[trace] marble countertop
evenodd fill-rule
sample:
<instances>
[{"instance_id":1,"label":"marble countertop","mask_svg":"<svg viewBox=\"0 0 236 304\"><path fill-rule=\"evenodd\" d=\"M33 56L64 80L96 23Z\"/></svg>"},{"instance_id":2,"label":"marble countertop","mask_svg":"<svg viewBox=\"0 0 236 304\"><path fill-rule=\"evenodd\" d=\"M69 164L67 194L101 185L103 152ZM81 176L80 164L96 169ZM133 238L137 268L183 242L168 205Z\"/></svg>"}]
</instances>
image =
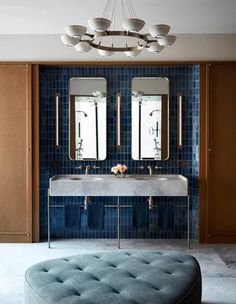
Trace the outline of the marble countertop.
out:
<instances>
[{"instance_id":1,"label":"marble countertop","mask_svg":"<svg viewBox=\"0 0 236 304\"><path fill-rule=\"evenodd\" d=\"M123 177L117 177L111 174L105 175L79 175L56 175L51 178L49 188L50 192L50 196L188 196L188 179L181 175L130 175L126 175Z\"/></svg>"}]
</instances>

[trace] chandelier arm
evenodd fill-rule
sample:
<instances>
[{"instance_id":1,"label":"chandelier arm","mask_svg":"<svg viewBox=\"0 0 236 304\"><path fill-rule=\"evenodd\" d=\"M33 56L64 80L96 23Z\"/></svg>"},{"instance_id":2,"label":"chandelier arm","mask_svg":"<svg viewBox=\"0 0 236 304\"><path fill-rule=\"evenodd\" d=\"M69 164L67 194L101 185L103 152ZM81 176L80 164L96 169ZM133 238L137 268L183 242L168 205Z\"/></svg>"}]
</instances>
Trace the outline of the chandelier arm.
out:
<instances>
[{"instance_id":1,"label":"chandelier arm","mask_svg":"<svg viewBox=\"0 0 236 304\"><path fill-rule=\"evenodd\" d=\"M128 37L132 37L143 40L144 41L147 43L149 41L146 35L141 34L136 32L116 31L107 31L105 32L96 32L96 33L93 38L96 38L110 36L119 36ZM86 33L85 35L87 35L91 37L91 35ZM154 40L155 42L157 41L155 40Z\"/></svg>"},{"instance_id":2,"label":"chandelier arm","mask_svg":"<svg viewBox=\"0 0 236 304\"><path fill-rule=\"evenodd\" d=\"M147 43L150 43L157 42L157 40L147 38L148 34L143 34L131 32L121 31L108 31L104 32L98 32L95 34L85 33L84 36L86 36L92 39L93 40L96 38L108 36L115 36L134 37L143 40ZM89 41L87 40L82 40L81 38L81 41Z\"/></svg>"},{"instance_id":3,"label":"chandelier arm","mask_svg":"<svg viewBox=\"0 0 236 304\"><path fill-rule=\"evenodd\" d=\"M148 43L159 42L156 40L149 40L148 38L147 43L150 44Z\"/></svg>"},{"instance_id":4,"label":"chandelier arm","mask_svg":"<svg viewBox=\"0 0 236 304\"><path fill-rule=\"evenodd\" d=\"M94 39L95 35L94 34L86 33L85 32L84 36L87 36L93 39ZM82 41L82 40L81 39L81 41Z\"/></svg>"},{"instance_id":5,"label":"chandelier arm","mask_svg":"<svg viewBox=\"0 0 236 304\"><path fill-rule=\"evenodd\" d=\"M100 45L102 44L97 44L93 42L89 41L91 47L97 49L103 50L105 51L120 52L133 51L137 50L137 47L115 47L111 46L111 47ZM143 46L141 48L143 49L147 46Z\"/></svg>"}]
</instances>

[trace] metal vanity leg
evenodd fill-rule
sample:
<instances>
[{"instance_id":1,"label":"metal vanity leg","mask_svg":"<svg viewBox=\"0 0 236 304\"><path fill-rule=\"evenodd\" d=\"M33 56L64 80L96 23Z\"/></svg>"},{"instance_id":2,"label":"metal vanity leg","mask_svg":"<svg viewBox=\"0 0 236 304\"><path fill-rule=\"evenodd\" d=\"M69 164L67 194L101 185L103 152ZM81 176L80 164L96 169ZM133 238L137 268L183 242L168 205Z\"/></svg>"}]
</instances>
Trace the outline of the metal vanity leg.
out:
<instances>
[{"instance_id":1,"label":"metal vanity leg","mask_svg":"<svg viewBox=\"0 0 236 304\"><path fill-rule=\"evenodd\" d=\"M118 249L120 249L120 200L118 196L117 198L117 235Z\"/></svg>"},{"instance_id":2,"label":"metal vanity leg","mask_svg":"<svg viewBox=\"0 0 236 304\"><path fill-rule=\"evenodd\" d=\"M188 219L187 227L188 225L187 230L187 235L188 249L190 249L190 197L188 194L187 199L187 221Z\"/></svg>"},{"instance_id":3,"label":"metal vanity leg","mask_svg":"<svg viewBox=\"0 0 236 304\"><path fill-rule=\"evenodd\" d=\"M48 248L52 248L50 246L50 193L48 188L48 199L47 203L48 211Z\"/></svg>"}]
</instances>

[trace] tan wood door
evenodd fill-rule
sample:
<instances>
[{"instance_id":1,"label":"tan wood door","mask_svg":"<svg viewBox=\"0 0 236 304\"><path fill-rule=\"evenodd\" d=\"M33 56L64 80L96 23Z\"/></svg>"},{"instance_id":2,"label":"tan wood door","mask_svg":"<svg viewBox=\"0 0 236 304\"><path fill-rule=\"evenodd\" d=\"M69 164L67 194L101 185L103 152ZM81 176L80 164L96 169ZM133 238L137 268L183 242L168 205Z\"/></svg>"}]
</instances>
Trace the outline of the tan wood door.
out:
<instances>
[{"instance_id":1,"label":"tan wood door","mask_svg":"<svg viewBox=\"0 0 236 304\"><path fill-rule=\"evenodd\" d=\"M207 215L208 221L208 230L207 237L209 242L236 242L236 64L212 64L209 68L209 141L208 154L209 161L208 174L209 174Z\"/></svg>"},{"instance_id":2,"label":"tan wood door","mask_svg":"<svg viewBox=\"0 0 236 304\"><path fill-rule=\"evenodd\" d=\"M31 69L30 65L24 64L0 64L0 242L32 242L32 214L31 163Z\"/></svg>"}]
</instances>

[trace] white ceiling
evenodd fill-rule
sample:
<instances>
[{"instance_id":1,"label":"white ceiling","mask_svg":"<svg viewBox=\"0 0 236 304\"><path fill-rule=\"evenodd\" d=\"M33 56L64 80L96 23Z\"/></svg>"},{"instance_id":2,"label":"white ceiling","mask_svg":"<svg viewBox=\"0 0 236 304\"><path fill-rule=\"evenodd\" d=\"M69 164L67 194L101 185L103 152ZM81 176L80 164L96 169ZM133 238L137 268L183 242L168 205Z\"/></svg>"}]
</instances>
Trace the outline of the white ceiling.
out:
<instances>
[{"instance_id":1,"label":"white ceiling","mask_svg":"<svg viewBox=\"0 0 236 304\"><path fill-rule=\"evenodd\" d=\"M88 19L92 17L99 17L103 10L106 0L24 0L0 0L0 34L59 34L64 32L64 26L68 24L79 24L86 25ZM144 19L148 25L160 23L169 23L172 28L171 33L236 33L236 0L133 0L132 2L138 17Z\"/></svg>"}]
</instances>

